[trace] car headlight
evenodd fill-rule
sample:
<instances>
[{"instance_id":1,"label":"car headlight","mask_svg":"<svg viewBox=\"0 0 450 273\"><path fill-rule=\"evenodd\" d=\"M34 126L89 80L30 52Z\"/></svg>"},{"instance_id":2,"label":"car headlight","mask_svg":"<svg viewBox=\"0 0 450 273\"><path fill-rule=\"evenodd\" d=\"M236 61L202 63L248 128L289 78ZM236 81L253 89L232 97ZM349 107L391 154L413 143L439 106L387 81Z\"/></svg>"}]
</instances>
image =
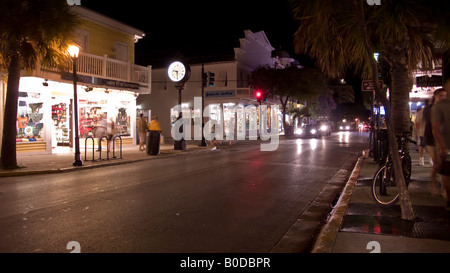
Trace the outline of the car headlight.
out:
<instances>
[{"instance_id":1,"label":"car headlight","mask_svg":"<svg viewBox=\"0 0 450 273\"><path fill-rule=\"evenodd\" d=\"M350 126L346 126L345 129L348 130L350 129Z\"/></svg>"},{"instance_id":2,"label":"car headlight","mask_svg":"<svg viewBox=\"0 0 450 273\"><path fill-rule=\"evenodd\" d=\"M325 131L329 128L325 125L322 125L320 128L321 131Z\"/></svg>"},{"instance_id":3,"label":"car headlight","mask_svg":"<svg viewBox=\"0 0 450 273\"><path fill-rule=\"evenodd\" d=\"M312 129L311 132L312 134L316 134L317 130L316 132L316 129Z\"/></svg>"},{"instance_id":4,"label":"car headlight","mask_svg":"<svg viewBox=\"0 0 450 273\"><path fill-rule=\"evenodd\" d=\"M295 132L295 134L301 135L303 132L303 130L299 128L299 130L298 128Z\"/></svg>"},{"instance_id":5,"label":"car headlight","mask_svg":"<svg viewBox=\"0 0 450 273\"><path fill-rule=\"evenodd\" d=\"M342 126L340 126L339 129L342 130L345 128Z\"/></svg>"}]
</instances>

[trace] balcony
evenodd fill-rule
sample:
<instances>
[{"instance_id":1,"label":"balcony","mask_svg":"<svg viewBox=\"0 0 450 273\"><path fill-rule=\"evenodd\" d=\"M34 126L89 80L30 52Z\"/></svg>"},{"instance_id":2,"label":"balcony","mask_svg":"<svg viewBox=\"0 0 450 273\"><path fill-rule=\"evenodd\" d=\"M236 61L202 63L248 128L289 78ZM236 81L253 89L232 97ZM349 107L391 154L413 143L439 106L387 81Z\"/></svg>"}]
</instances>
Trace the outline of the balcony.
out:
<instances>
[{"instance_id":1,"label":"balcony","mask_svg":"<svg viewBox=\"0 0 450 273\"><path fill-rule=\"evenodd\" d=\"M136 87L130 89L138 89L142 91L138 93L150 93L151 83L151 66L141 66L127 62L120 61L107 57L107 55L101 56L88 53L80 52L77 67L77 74L80 75L93 77L99 79L111 80L116 82L127 83L119 85L127 89L131 86ZM41 66L41 72L48 72L61 73L59 72L73 73L71 60L69 58L62 68Z\"/></svg>"}]
</instances>

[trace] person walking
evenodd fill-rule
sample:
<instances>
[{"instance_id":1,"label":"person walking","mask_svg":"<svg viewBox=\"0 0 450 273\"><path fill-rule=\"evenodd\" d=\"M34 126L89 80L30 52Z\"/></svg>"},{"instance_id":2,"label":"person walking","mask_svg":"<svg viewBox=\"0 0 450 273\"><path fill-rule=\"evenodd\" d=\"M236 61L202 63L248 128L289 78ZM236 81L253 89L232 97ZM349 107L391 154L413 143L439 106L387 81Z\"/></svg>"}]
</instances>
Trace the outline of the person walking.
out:
<instances>
[{"instance_id":1,"label":"person walking","mask_svg":"<svg viewBox=\"0 0 450 273\"><path fill-rule=\"evenodd\" d=\"M429 103L429 99L425 99L425 105L420 109L416 112L415 116L414 129L415 137L418 143L419 151L419 166L424 166L424 153L425 147L424 138L425 120L423 117L423 113L424 109Z\"/></svg>"},{"instance_id":2,"label":"person walking","mask_svg":"<svg viewBox=\"0 0 450 273\"><path fill-rule=\"evenodd\" d=\"M97 123L95 135L96 135L96 138L99 138L98 145L98 150L96 151L100 151L101 149L101 138L106 135L107 129L107 122L105 116L102 114L100 114L98 123Z\"/></svg>"},{"instance_id":3,"label":"person walking","mask_svg":"<svg viewBox=\"0 0 450 273\"><path fill-rule=\"evenodd\" d=\"M425 123L424 132L424 142L426 150L429 154L432 167L431 168L431 191L433 195L438 195L437 170L438 154L432 130L431 117L431 110L433 106L436 102L436 97L437 96L433 95L431 103L424 108L423 115L423 119Z\"/></svg>"},{"instance_id":4,"label":"person walking","mask_svg":"<svg viewBox=\"0 0 450 273\"><path fill-rule=\"evenodd\" d=\"M147 123L145 119L143 114L141 113L139 118L137 122L139 135L139 142L140 146L139 147L139 151L143 151L147 148L145 148L146 143L146 139Z\"/></svg>"},{"instance_id":5,"label":"person walking","mask_svg":"<svg viewBox=\"0 0 450 273\"><path fill-rule=\"evenodd\" d=\"M107 129L108 145L108 149L107 150L109 154L110 150L111 143L114 139L114 135L116 134L116 127L114 119L111 117L109 121L108 123L107 121Z\"/></svg>"},{"instance_id":6,"label":"person walking","mask_svg":"<svg viewBox=\"0 0 450 273\"><path fill-rule=\"evenodd\" d=\"M450 212L450 98L448 98L448 92L444 89L439 89L435 91L436 103L432 110L432 129L438 149L438 167L438 171L442 176L443 195L447 200L445 209Z\"/></svg>"}]
</instances>

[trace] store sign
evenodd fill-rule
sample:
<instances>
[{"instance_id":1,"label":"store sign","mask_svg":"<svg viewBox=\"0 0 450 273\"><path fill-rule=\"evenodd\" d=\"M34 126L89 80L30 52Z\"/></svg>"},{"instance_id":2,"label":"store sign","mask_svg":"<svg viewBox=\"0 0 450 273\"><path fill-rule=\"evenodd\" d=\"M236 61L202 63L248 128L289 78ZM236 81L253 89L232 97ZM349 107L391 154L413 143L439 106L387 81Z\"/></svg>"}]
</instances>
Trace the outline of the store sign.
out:
<instances>
[{"instance_id":1,"label":"store sign","mask_svg":"<svg viewBox=\"0 0 450 273\"><path fill-rule=\"evenodd\" d=\"M362 83L362 91L374 91L375 89L372 80L363 80ZM383 82L382 80L378 80L378 84L381 91L383 88Z\"/></svg>"},{"instance_id":2,"label":"store sign","mask_svg":"<svg viewBox=\"0 0 450 273\"><path fill-rule=\"evenodd\" d=\"M220 91L206 91L205 94L205 98L224 98L235 97L235 90L222 90Z\"/></svg>"},{"instance_id":3,"label":"store sign","mask_svg":"<svg viewBox=\"0 0 450 273\"><path fill-rule=\"evenodd\" d=\"M77 82L80 83L94 84L94 77L90 76L86 76L77 74ZM66 80L73 81L73 74L71 73L66 72L62 72L61 77L61 79Z\"/></svg>"},{"instance_id":4,"label":"store sign","mask_svg":"<svg viewBox=\"0 0 450 273\"><path fill-rule=\"evenodd\" d=\"M113 80L96 78L97 79L97 83L95 84L104 85L109 87L113 87L121 89L121 88L134 89L139 89L139 84L127 82Z\"/></svg>"},{"instance_id":5,"label":"store sign","mask_svg":"<svg viewBox=\"0 0 450 273\"><path fill-rule=\"evenodd\" d=\"M77 74L77 82L80 83L90 84L95 85L99 85L120 89L125 89L123 88L137 90L140 88L140 84L120 81L108 79L99 78L90 76L81 75ZM61 75L61 79L73 81L73 73L63 72Z\"/></svg>"},{"instance_id":6,"label":"store sign","mask_svg":"<svg viewBox=\"0 0 450 273\"><path fill-rule=\"evenodd\" d=\"M434 75L432 77L424 76L420 77L416 77L416 86L419 87L430 87L441 86L443 85L443 81L442 76Z\"/></svg>"}]
</instances>

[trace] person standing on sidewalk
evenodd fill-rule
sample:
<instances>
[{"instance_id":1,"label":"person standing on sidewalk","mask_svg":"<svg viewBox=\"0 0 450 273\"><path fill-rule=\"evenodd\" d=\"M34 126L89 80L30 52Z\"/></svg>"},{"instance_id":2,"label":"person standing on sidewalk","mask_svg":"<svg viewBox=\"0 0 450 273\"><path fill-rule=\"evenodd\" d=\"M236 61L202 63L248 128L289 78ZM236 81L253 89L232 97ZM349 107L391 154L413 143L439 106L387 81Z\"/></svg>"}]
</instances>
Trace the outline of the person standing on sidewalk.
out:
<instances>
[{"instance_id":1,"label":"person standing on sidewalk","mask_svg":"<svg viewBox=\"0 0 450 273\"><path fill-rule=\"evenodd\" d=\"M427 152L429 153L432 167L431 172L431 191L433 195L438 195L437 171L439 158L438 157L438 153L435 141L432 130L431 115L431 110L434 104L438 102L436 96L436 91L433 96L431 104L427 105L424 109L423 114L423 120L425 123L424 138L424 142Z\"/></svg>"},{"instance_id":2,"label":"person standing on sidewalk","mask_svg":"<svg viewBox=\"0 0 450 273\"><path fill-rule=\"evenodd\" d=\"M416 112L415 116L414 129L416 139L418 143L419 151L419 166L423 166L424 164L424 151L425 147L424 140L424 136L425 120L423 117L423 112L425 107L429 104L429 100L427 98L425 101L425 105L420 109Z\"/></svg>"},{"instance_id":3,"label":"person standing on sidewalk","mask_svg":"<svg viewBox=\"0 0 450 273\"><path fill-rule=\"evenodd\" d=\"M151 131L157 131L162 132L159 121L158 120L158 116L153 116L152 119L148 125L148 129Z\"/></svg>"},{"instance_id":4,"label":"person standing on sidewalk","mask_svg":"<svg viewBox=\"0 0 450 273\"><path fill-rule=\"evenodd\" d=\"M442 176L442 182L445 195L446 195L447 201L445 209L450 212L450 153L449 155L450 147L450 101L446 90L441 88L435 91L434 95L437 101L435 105L432 109L432 125L433 133L439 152L438 158L439 162L439 172Z\"/></svg>"},{"instance_id":5,"label":"person standing on sidewalk","mask_svg":"<svg viewBox=\"0 0 450 273\"><path fill-rule=\"evenodd\" d=\"M110 150L111 144L114 139L114 135L115 136L117 132L116 127L115 120L111 117L109 121L107 123L107 129L108 145L108 149L107 150L109 154Z\"/></svg>"},{"instance_id":6,"label":"person standing on sidewalk","mask_svg":"<svg viewBox=\"0 0 450 273\"><path fill-rule=\"evenodd\" d=\"M146 142L146 137L147 123L145 119L143 114L141 113L137 123L138 125L139 138L139 142L140 146L139 147L139 151L143 151L147 148L145 148Z\"/></svg>"}]
</instances>

